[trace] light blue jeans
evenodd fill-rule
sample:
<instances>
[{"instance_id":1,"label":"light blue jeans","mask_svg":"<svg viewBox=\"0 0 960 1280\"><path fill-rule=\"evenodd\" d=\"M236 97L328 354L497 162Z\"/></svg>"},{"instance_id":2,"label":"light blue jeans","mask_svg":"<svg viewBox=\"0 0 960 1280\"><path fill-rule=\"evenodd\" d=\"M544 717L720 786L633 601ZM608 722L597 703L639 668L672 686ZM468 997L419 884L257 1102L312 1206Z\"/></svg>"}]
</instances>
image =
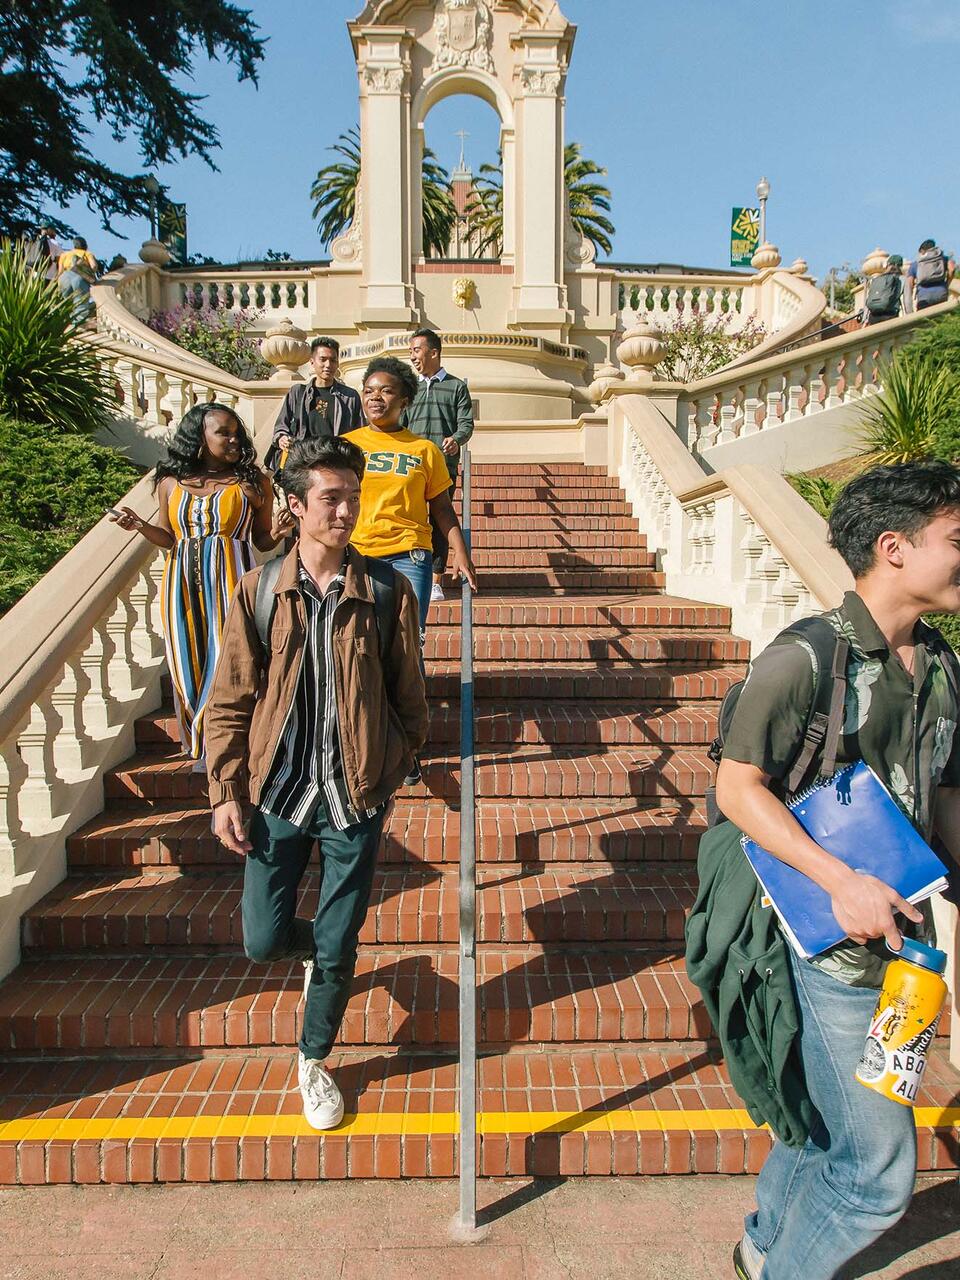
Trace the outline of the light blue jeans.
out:
<instances>
[{"instance_id":1,"label":"light blue jeans","mask_svg":"<svg viewBox=\"0 0 960 1280\"><path fill-rule=\"evenodd\" d=\"M794 955L788 945L801 1023L801 1052L808 1090L823 1120L803 1148L790 1148L777 1141L760 1174L756 1189L758 1209L744 1220L746 1231L766 1260L761 1280L832 1280L842 1266L895 1224L907 1209L913 1192L916 1169L916 1135L913 1109L887 1099L855 1081L855 1071L877 1000L876 990L848 986Z\"/></svg>"},{"instance_id":2,"label":"light blue jeans","mask_svg":"<svg viewBox=\"0 0 960 1280\"><path fill-rule=\"evenodd\" d=\"M421 636L421 647L424 640L433 579L432 574L432 551L420 549L414 549L408 552L393 556L381 557L385 562L390 564L411 582L417 598Z\"/></svg>"}]
</instances>

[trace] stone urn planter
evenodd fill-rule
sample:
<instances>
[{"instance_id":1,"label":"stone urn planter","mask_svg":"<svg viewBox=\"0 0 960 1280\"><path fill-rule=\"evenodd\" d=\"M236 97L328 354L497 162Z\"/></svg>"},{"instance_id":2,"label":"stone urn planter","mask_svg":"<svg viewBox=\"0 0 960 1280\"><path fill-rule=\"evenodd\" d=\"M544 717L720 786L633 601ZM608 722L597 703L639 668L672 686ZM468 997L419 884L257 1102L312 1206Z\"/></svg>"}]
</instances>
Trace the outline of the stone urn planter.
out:
<instances>
[{"instance_id":1,"label":"stone urn planter","mask_svg":"<svg viewBox=\"0 0 960 1280\"><path fill-rule=\"evenodd\" d=\"M627 382L649 382L653 380L653 372L664 356L666 348L658 328L649 321L643 319L625 332L616 352L619 361L630 368Z\"/></svg>"},{"instance_id":2,"label":"stone urn planter","mask_svg":"<svg viewBox=\"0 0 960 1280\"><path fill-rule=\"evenodd\" d=\"M144 242L139 251L139 258L148 265L155 265L162 268L171 261L172 256L166 245L152 236Z\"/></svg>"},{"instance_id":3,"label":"stone urn planter","mask_svg":"<svg viewBox=\"0 0 960 1280\"><path fill-rule=\"evenodd\" d=\"M260 345L261 354L276 370L271 376L270 381L282 381L290 383L304 380L298 370L309 359L310 351L305 332L294 325L291 320L287 319L268 329Z\"/></svg>"}]
</instances>

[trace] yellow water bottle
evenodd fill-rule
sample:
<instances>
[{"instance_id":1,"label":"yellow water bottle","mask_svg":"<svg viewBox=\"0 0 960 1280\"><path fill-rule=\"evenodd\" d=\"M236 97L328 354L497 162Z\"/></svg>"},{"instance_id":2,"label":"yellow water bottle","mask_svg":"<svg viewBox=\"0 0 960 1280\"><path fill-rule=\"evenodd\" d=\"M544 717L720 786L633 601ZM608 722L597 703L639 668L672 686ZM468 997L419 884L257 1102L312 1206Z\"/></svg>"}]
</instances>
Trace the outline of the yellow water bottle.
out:
<instances>
[{"instance_id":1,"label":"yellow water bottle","mask_svg":"<svg viewBox=\"0 0 960 1280\"><path fill-rule=\"evenodd\" d=\"M947 958L944 952L905 937L896 959L888 965L874 1015L856 1073L856 1079L865 1086L903 1105L915 1104L941 1014L947 989L943 975Z\"/></svg>"}]
</instances>

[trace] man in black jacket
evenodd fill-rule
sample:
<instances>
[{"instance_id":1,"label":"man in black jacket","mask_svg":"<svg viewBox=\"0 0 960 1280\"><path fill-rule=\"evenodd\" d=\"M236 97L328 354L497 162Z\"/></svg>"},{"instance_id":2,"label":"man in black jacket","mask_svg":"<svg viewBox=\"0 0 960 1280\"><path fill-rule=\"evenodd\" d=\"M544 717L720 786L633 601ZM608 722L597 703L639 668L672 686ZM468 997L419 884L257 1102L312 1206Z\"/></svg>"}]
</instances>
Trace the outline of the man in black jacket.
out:
<instances>
[{"instance_id":1,"label":"man in black jacket","mask_svg":"<svg viewBox=\"0 0 960 1280\"><path fill-rule=\"evenodd\" d=\"M272 443L265 460L267 468L273 470L279 465L280 456L294 440L345 435L361 426L363 417L359 393L336 379L339 369L339 344L336 339L320 336L311 342L311 362L313 377L306 383L297 383L289 389L274 428Z\"/></svg>"}]
</instances>

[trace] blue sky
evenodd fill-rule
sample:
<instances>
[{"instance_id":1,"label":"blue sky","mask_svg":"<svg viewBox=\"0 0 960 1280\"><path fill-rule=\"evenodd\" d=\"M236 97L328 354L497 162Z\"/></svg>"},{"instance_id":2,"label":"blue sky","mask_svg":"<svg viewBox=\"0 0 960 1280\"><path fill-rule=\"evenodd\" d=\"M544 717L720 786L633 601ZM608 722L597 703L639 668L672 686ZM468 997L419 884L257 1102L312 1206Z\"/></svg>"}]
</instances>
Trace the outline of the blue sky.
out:
<instances>
[{"instance_id":1,"label":"blue sky","mask_svg":"<svg viewBox=\"0 0 960 1280\"><path fill-rule=\"evenodd\" d=\"M768 232L788 262L802 254L820 276L833 264L859 261L876 245L908 257L928 234L950 250L960 247L960 178L952 157L957 111L956 68L960 44L960 5L944 0L744 0L737 6L712 0L562 0L562 9L579 30L567 90L567 136L608 169L616 228L614 260L726 266L730 206L751 203L761 173L769 178ZM193 88L208 95L202 110L220 131L219 174L193 157L159 171L172 196L188 204L190 249L226 261L259 256L270 247L307 259L325 256L310 215L309 185L318 168L332 159L325 149L357 119L356 74L345 23L362 9L361 0L246 0L269 41L258 88L238 83L227 65L198 60ZM450 168L459 154L458 128L468 129L467 160L474 167L495 157L497 130L494 112L478 100L457 97L439 104L427 119L427 141ZM102 258L119 251L132 259L148 230L142 221L118 225L129 240L109 236L82 204L69 208L70 219ZM99 128L92 139L96 154L131 172L140 169L135 145L115 143Z\"/></svg>"}]
</instances>

